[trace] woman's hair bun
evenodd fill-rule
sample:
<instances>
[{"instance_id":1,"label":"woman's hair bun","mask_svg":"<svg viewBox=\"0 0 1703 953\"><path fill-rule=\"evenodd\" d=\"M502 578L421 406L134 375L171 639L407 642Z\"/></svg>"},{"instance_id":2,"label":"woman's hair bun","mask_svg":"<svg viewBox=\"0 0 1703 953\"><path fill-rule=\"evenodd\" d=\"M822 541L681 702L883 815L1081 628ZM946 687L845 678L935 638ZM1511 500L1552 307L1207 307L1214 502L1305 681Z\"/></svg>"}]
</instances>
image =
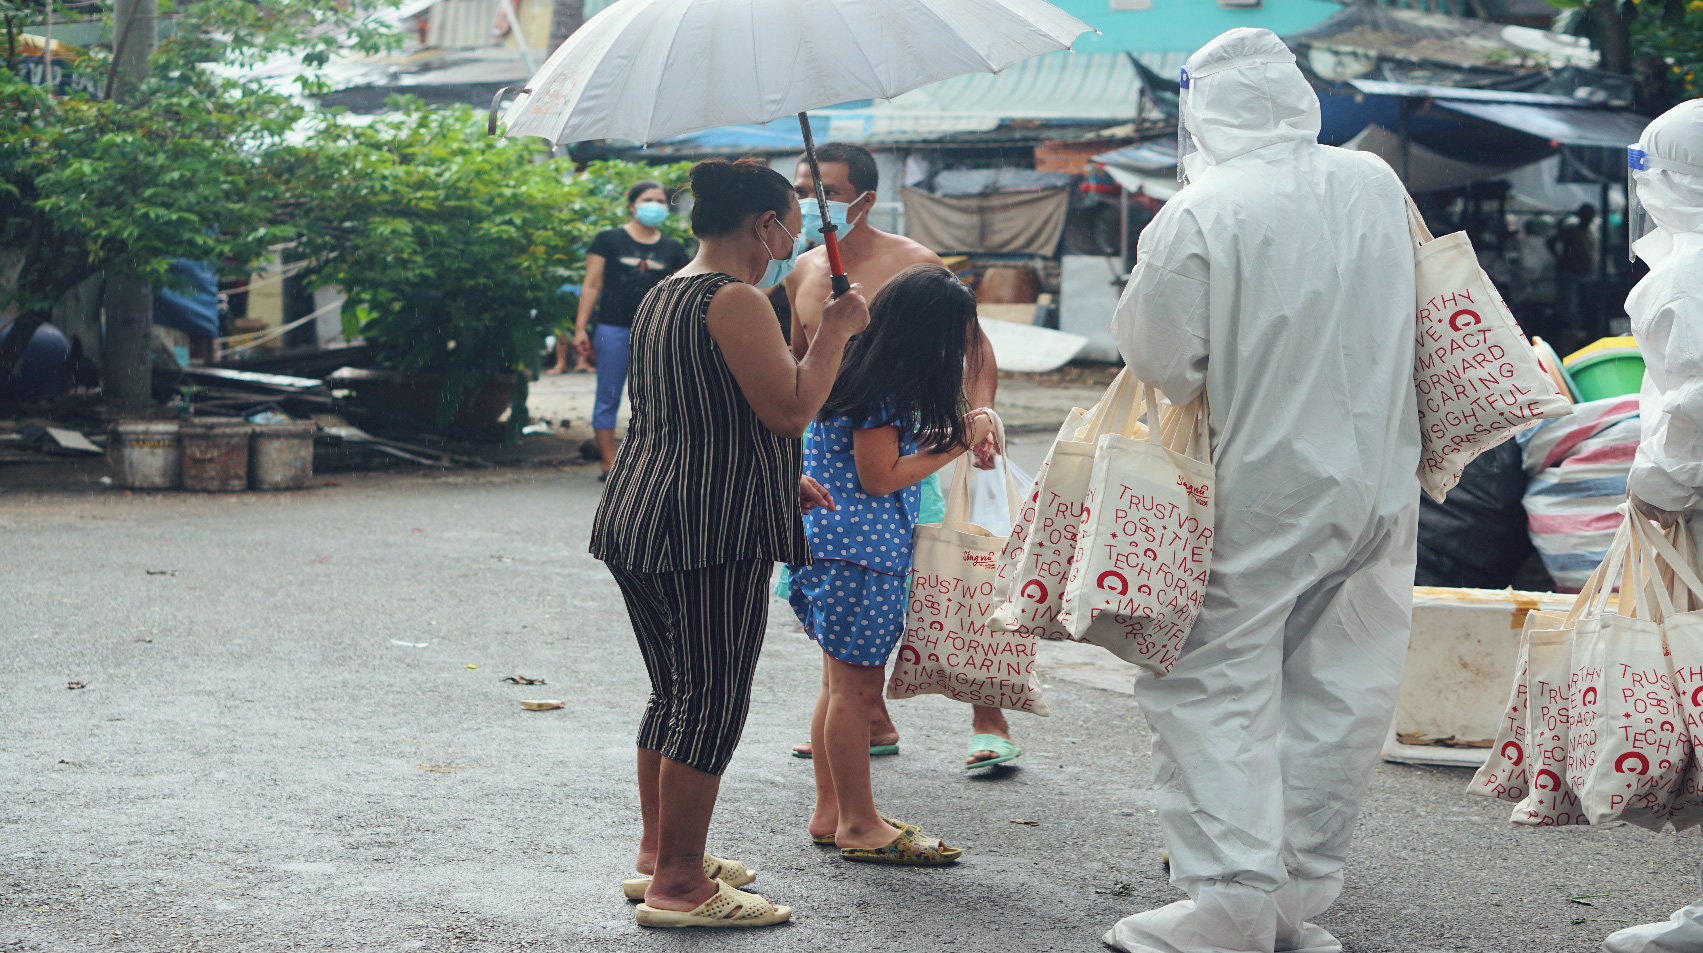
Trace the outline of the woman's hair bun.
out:
<instances>
[{"instance_id":1,"label":"woman's hair bun","mask_svg":"<svg viewBox=\"0 0 1703 953\"><path fill-rule=\"evenodd\" d=\"M721 192L737 187L736 183L740 176L732 163L723 159L713 159L698 163L690 171L690 184L694 194L702 194L706 192Z\"/></svg>"},{"instance_id":2,"label":"woman's hair bun","mask_svg":"<svg viewBox=\"0 0 1703 953\"><path fill-rule=\"evenodd\" d=\"M712 159L697 163L690 172L690 183L694 198L692 214L692 230L699 238L714 237L729 233L754 215L770 211L782 216L788 212L795 202L791 183L759 157L745 157L733 163L723 159Z\"/></svg>"}]
</instances>

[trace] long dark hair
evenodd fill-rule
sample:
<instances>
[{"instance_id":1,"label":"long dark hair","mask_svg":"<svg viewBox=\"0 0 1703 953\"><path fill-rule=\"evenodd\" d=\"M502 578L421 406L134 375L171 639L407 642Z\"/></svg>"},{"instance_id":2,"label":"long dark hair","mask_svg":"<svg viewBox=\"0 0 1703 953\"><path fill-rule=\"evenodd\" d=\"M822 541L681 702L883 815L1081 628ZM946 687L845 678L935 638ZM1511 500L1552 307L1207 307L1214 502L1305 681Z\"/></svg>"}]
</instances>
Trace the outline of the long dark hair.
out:
<instances>
[{"instance_id":1,"label":"long dark hair","mask_svg":"<svg viewBox=\"0 0 1703 953\"><path fill-rule=\"evenodd\" d=\"M942 452L966 446L968 437L963 419L969 408L963 389L967 340L976 318L976 295L945 268L937 265L914 265L892 278L873 299L868 327L850 342L833 390L820 415L825 420L844 415L859 423L877 414L893 414L901 427L915 437L921 450Z\"/></svg>"}]
</instances>

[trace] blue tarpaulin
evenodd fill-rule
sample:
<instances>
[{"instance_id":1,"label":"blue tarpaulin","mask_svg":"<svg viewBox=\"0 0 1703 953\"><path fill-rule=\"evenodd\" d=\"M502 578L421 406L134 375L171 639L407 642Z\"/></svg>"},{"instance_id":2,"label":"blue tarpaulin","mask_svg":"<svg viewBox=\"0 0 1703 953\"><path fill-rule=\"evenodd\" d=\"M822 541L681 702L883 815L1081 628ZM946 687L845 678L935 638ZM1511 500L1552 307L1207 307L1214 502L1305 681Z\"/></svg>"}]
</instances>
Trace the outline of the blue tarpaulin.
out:
<instances>
[{"instance_id":1,"label":"blue tarpaulin","mask_svg":"<svg viewBox=\"0 0 1703 953\"><path fill-rule=\"evenodd\" d=\"M155 291L153 324L182 331L194 337L209 338L219 336L218 299L217 280L211 264L180 259L171 266L172 282L183 290L168 286Z\"/></svg>"}]
</instances>

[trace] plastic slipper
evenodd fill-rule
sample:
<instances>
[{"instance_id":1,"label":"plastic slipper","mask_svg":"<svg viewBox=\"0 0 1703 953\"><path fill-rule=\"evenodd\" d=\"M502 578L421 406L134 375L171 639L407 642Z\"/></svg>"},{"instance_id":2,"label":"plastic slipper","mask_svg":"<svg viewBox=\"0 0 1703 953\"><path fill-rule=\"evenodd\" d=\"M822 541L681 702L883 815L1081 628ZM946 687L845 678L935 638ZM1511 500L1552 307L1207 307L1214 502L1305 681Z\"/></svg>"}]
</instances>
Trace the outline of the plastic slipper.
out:
<instances>
[{"instance_id":1,"label":"plastic slipper","mask_svg":"<svg viewBox=\"0 0 1703 953\"><path fill-rule=\"evenodd\" d=\"M641 903L636 909L636 922L641 926L663 928L739 928L769 926L781 923L791 918L791 907L774 905L764 897L733 888L719 881L717 893L690 912L663 910Z\"/></svg>"},{"instance_id":2,"label":"plastic slipper","mask_svg":"<svg viewBox=\"0 0 1703 953\"><path fill-rule=\"evenodd\" d=\"M888 745L870 745L870 757L890 756L899 754L899 745L895 743ZM809 746L809 741L793 747L791 752L793 757L803 759L813 759L813 752Z\"/></svg>"},{"instance_id":3,"label":"plastic slipper","mask_svg":"<svg viewBox=\"0 0 1703 953\"><path fill-rule=\"evenodd\" d=\"M966 764L965 769L972 770L1008 763L1021 756L1023 750L1013 742L990 734L978 734L973 737L966 752L966 757L972 757L977 753L983 751L992 751L996 756L990 759Z\"/></svg>"},{"instance_id":4,"label":"plastic slipper","mask_svg":"<svg viewBox=\"0 0 1703 953\"><path fill-rule=\"evenodd\" d=\"M920 828L902 821L883 815L878 815L882 821L890 826L902 831L909 830L920 830ZM813 843L819 846L836 846L836 834L812 835L811 839Z\"/></svg>"},{"instance_id":5,"label":"plastic slipper","mask_svg":"<svg viewBox=\"0 0 1703 953\"><path fill-rule=\"evenodd\" d=\"M962 850L946 846L941 840L924 836L917 828L906 828L892 841L880 848L841 848L842 859L854 862L917 866L942 866L954 863L962 856Z\"/></svg>"},{"instance_id":6,"label":"plastic slipper","mask_svg":"<svg viewBox=\"0 0 1703 953\"><path fill-rule=\"evenodd\" d=\"M735 888L743 887L755 881L758 875L739 862L717 858L706 852L703 856L703 865L706 876ZM626 880L622 884L624 896L629 900L637 900L642 901L652 880L651 876L642 876Z\"/></svg>"}]
</instances>

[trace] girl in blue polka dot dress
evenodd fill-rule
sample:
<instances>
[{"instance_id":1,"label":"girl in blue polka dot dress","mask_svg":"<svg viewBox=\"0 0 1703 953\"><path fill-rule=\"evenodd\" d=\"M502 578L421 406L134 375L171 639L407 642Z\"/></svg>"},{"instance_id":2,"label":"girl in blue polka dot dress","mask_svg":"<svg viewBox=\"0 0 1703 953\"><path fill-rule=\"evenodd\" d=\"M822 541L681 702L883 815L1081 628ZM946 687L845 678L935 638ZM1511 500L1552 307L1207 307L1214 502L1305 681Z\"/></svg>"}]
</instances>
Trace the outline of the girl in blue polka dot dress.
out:
<instances>
[{"instance_id":1,"label":"girl in blue polka dot dress","mask_svg":"<svg viewBox=\"0 0 1703 953\"><path fill-rule=\"evenodd\" d=\"M908 579L912 564L912 534L921 504L920 483L991 433L988 416L969 409L964 392L965 353L977 329L974 293L943 267L918 264L887 282L870 306L870 326L850 343L832 394L804 440L804 473L826 487L837 505L805 514L813 565L790 568L790 602L806 631L824 652L824 677L811 728L818 802L808 828L814 841L839 845L846 859L910 864L950 863L959 853L877 813L870 785L870 717L884 687L886 661L904 632Z\"/></svg>"}]
</instances>

